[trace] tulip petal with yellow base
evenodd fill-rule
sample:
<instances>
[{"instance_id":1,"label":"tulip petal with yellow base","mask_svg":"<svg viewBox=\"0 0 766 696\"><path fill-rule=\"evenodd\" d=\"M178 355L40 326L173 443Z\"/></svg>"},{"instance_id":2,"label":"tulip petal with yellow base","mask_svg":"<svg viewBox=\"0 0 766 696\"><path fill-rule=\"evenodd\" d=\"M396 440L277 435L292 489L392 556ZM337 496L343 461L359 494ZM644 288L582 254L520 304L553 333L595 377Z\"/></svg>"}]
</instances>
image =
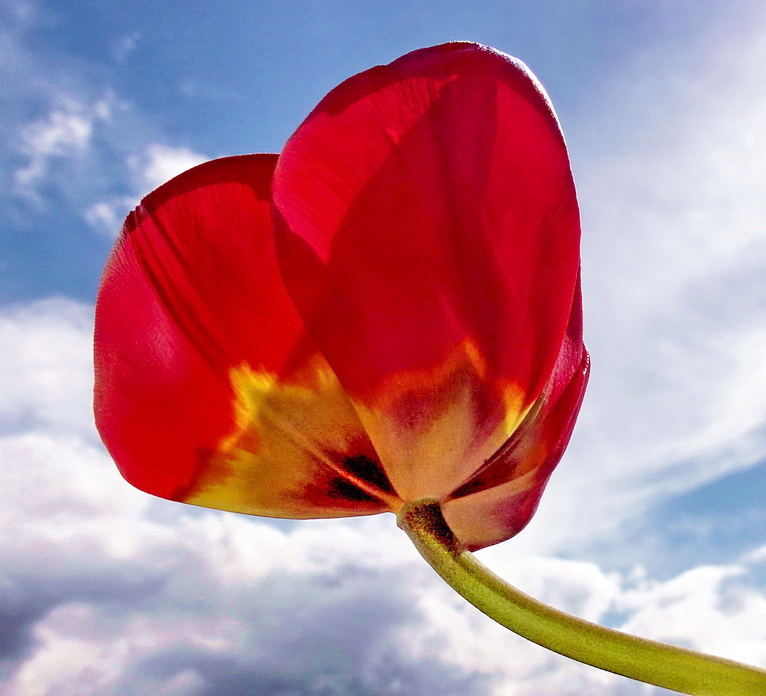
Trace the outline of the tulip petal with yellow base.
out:
<instances>
[{"instance_id":1,"label":"tulip petal with yellow base","mask_svg":"<svg viewBox=\"0 0 766 696\"><path fill-rule=\"evenodd\" d=\"M173 500L249 514L296 518L339 517L392 511L428 562L469 601L510 629L573 658L644 681L691 694L766 694L766 671L637 639L570 617L519 593L481 566L468 552L511 538L528 523L572 433L588 377L589 361L582 337L578 208L566 148L554 111L541 86L522 63L492 49L467 42L422 49L351 78L327 95L289 140L281 154L229 157L197 166L149 194L127 220L104 273L97 304L95 413L99 432L125 478L144 491Z\"/></svg>"}]
</instances>

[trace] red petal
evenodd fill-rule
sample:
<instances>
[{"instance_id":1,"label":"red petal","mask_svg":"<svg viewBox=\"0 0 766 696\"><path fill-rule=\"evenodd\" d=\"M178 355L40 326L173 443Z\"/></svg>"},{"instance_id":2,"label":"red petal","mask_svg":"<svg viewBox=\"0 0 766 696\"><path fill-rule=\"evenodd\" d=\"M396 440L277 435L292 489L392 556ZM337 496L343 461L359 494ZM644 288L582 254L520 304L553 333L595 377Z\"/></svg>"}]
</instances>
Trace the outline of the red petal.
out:
<instances>
[{"instance_id":1,"label":"red petal","mask_svg":"<svg viewBox=\"0 0 766 696\"><path fill-rule=\"evenodd\" d=\"M255 155L211 161L186 172L146 197L129 217L104 273L97 306L95 407L98 429L124 476L137 487L163 497L249 513L298 517L364 514L389 508L383 501L395 495L378 468L376 454L343 390L310 339L285 291L277 269L270 218L270 183L277 155Z\"/></svg>"},{"instance_id":2,"label":"red petal","mask_svg":"<svg viewBox=\"0 0 766 696\"><path fill-rule=\"evenodd\" d=\"M562 135L546 95L523 65L508 56L475 44L457 43L420 50L351 78L330 93L291 137L277 165L273 186L280 262L289 292L326 358L349 393L395 487L405 499L443 497L474 473L507 439L549 382L568 320L579 266L579 223L574 188Z\"/></svg>"},{"instance_id":3,"label":"red petal","mask_svg":"<svg viewBox=\"0 0 766 696\"><path fill-rule=\"evenodd\" d=\"M546 484L562 456L571 436L587 383L590 365L589 357L582 341L582 310L579 284L573 305L566 337L550 381L539 401L503 448L468 481L454 492L443 506L445 518L455 534L469 549L473 550L506 540L522 530L534 514Z\"/></svg>"}]
</instances>

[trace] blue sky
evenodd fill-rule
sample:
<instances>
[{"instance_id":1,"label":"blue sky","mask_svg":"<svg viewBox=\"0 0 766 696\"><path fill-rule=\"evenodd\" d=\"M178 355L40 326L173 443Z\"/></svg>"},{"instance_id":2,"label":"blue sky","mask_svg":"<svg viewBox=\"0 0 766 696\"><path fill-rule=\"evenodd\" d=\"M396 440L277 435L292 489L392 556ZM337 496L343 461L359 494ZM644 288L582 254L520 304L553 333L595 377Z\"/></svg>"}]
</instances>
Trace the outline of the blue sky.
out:
<instances>
[{"instance_id":1,"label":"blue sky","mask_svg":"<svg viewBox=\"0 0 766 696\"><path fill-rule=\"evenodd\" d=\"M438 584L387 515L364 520L276 523L185 507L147 497L123 483L97 439L90 416L92 307L100 272L123 217L144 193L193 164L215 156L276 150L327 91L350 75L419 47L456 39L478 40L523 59L541 79L556 106L569 145L581 202L586 338L594 360L592 381L574 438L532 524L519 537L480 554L494 570L540 598L584 617L766 666L766 331L766 145L762 67L766 60L766 14L758 2L433 2L232 2L195 8L179 3L0 0L0 126L3 132L0 184L0 481L8 500L0 516L0 695L281 694L323 696L453 693L474 696L629 696L660 693L576 665L502 632Z\"/></svg>"},{"instance_id":2,"label":"blue sky","mask_svg":"<svg viewBox=\"0 0 766 696\"><path fill-rule=\"evenodd\" d=\"M685 2L668 9L667 3L629 3L604 7L604 3L390 2L358 3L346 2L229 3L189 13L174 3L128 3L82 2L63 4L7 3L4 12L15 29L5 70L10 88L3 98L8 127L45 118L58 97L73 96L85 109L105 99L110 107L110 119L95 119L93 141L99 150L67 163L52 155L50 178L67 178L62 191L48 185L44 205L32 209L16 199L7 202L14 214L6 223L2 252L7 264L30 271L26 278L5 278L0 287L0 298L9 300L59 291L81 298L92 297L107 242L104 238L71 250L72 263L62 264L83 225L79 206L100 195L136 195L124 161L152 140L202 153L209 157L255 151L276 151L315 104L332 87L351 74L421 46L463 38L503 47L526 61L546 84L565 123L574 120L594 86L618 77L645 42L669 42L692 31L711 12ZM19 157L18 131L16 147L7 155ZM39 232L30 240L29 228ZM566 129L571 140L574 124Z\"/></svg>"}]
</instances>

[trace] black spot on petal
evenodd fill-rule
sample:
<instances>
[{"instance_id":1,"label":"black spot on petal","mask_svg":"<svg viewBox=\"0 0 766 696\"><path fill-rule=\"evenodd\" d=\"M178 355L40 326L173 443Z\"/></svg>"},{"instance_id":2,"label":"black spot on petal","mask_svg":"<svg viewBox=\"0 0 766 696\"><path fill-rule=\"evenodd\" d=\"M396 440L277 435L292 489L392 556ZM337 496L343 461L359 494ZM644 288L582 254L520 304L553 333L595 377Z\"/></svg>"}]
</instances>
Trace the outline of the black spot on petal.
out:
<instances>
[{"instance_id":1,"label":"black spot on petal","mask_svg":"<svg viewBox=\"0 0 766 696\"><path fill-rule=\"evenodd\" d=\"M380 504L380 500L374 496L367 493L348 480L342 477L335 477L329 483L328 497L335 499L339 499L348 500L360 503L369 503Z\"/></svg>"},{"instance_id":2,"label":"black spot on petal","mask_svg":"<svg viewBox=\"0 0 766 696\"><path fill-rule=\"evenodd\" d=\"M341 462L341 466L352 475L370 484L384 492L389 493L394 493L394 489L379 462L365 455L361 454L347 457Z\"/></svg>"}]
</instances>

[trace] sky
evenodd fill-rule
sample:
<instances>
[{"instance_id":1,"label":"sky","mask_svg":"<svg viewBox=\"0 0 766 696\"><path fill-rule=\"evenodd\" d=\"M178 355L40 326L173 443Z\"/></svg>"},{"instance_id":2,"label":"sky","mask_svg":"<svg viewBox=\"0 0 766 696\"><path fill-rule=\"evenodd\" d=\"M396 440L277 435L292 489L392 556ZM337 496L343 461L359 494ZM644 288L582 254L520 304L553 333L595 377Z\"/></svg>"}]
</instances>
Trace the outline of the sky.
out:
<instances>
[{"instance_id":1,"label":"sky","mask_svg":"<svg viewBox=\"0 0 766 696\"><path fill-rule=\"evenodd\" d=\"M420 47L458 39L479 41L521 58L537 75L554 101L570 150L582 214L585 330L594 370L575 434L531 524L519 536L477 554L493 570L525 591L568 612L624 630L766 667L766 194L766 91L766 11L757 0L597 1L342 1L227 2L191 8L182 2L0 0L0 149L0 491L0 696L348 696L453 696L656 696L664 692L557 657L499 628L442 584L396 527L392 516L299 522L273 521L195 508L153 498L124 483L99 441L91 416L93 303L101 269L125 215L145 193L192 165L218 156L278 150L322 96L346 77Z\"/></svg>"}]
</instances>

